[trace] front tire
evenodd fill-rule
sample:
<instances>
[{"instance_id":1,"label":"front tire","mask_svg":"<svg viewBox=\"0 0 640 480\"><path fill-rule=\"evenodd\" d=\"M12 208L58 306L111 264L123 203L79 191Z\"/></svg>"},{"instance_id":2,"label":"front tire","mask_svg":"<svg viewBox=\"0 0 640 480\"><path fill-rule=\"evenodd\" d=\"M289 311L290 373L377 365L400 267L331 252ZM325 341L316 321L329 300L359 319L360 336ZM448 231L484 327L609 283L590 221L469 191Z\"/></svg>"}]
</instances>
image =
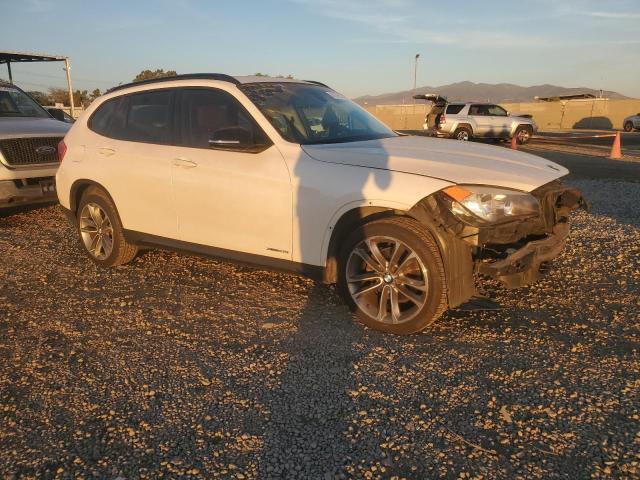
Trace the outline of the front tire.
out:
<instances>
[{"instance_id":1,"label":"front tire","mask_svg":"<svg viewBox=\"0 0 640 480\"><path fill-rule=\"evenodd\" d=\"M624 125L624 131L628 133L633 131L634 127L633 123L631 122L626 122Z\"/></svg>"},{"instance_id":2,"label":"front tire","mask_svg":"<svg viewBox=\"0 0 640 480\"><path fill-rule=\"evenodd\" d=\"M394 217L372 221L357 228L348 238L340 251L338 288L360 322L372 329L402 335L419 332L434 322L448 308L445 272L439 250L432 236L415 220L404 217Z\"/></svg>"},{"instance_id":3,"label":"front tire","mask_svg":"<svg viewBox=\"0 0 640 480\"><path fill-rule=\"evenodd\" d=\"M527 144L530 140L533 134L533 129L529 126L519 126L516 130L514 134L516 140L519 145L523 145Z\"/></svg>"},{"instance_id":4,"label":"front tire","mask_svg":"<svg viewBox=\"0 0 640 480\"><path fill-rule=\"evenodd\" d=\"M95 264L104 267L112 267L128 263L135 258L138 250L136 246L129 243L125 238L121 222L115 206L107 193L100 188L91 186L82 195L77 212L77 225L79 238L84 251Z\"/></svg>"}]
</instances>

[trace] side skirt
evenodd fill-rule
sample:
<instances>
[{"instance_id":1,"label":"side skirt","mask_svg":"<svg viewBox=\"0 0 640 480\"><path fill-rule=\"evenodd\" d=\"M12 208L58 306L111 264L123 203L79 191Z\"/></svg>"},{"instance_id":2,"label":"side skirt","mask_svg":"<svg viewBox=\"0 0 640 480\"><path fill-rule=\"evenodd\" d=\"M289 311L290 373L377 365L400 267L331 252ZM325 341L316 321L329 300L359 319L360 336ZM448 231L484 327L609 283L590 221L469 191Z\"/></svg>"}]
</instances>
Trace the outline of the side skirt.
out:
<instances>
[{"instance_id":1,"label":"side skirt","mask_svg":"<svg viewBox=\"0 0 640 480\"><path fill-rule=\"evenodd\" d=\"M192 253L200 256L217 258L245 266L275 271L292 273L305 276L317 281L323 281L324 267L274 258L213 247L151 235L126 229L124 233L128 241L140 247L146 247L159 248L172 251Z\"/></svg>"}]
</instances>

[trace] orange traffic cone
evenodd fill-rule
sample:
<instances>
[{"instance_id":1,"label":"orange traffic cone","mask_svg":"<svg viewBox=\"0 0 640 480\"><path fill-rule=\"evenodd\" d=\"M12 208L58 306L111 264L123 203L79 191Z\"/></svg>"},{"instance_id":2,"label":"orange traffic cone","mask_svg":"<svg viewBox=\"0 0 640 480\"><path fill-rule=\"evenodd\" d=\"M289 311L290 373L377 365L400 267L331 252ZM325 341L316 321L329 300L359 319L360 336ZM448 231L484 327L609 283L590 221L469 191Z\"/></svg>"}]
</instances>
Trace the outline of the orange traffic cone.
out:
<instances>
[{"instance_id":1,"label":"orange traffic cone","mask_svg":"<svg viewBox=\"0 0 640 480\"><path fill-rule=\"evenodd\" d=\"M621 159L622 157L621 146L621 139L620 132L617 132L613 143L609 159Z\"/></svg>"},{"instance_id":2,"label":"orange traffic cone","mask_svg":"<svg viewBox=\"0 0 640 480\"><path fill-rule=\"evenodd\" d=\"M516 135L513 135L511 141L511 149L517 150L518 148L518 140Z\"/></svg>"}]
</instances>

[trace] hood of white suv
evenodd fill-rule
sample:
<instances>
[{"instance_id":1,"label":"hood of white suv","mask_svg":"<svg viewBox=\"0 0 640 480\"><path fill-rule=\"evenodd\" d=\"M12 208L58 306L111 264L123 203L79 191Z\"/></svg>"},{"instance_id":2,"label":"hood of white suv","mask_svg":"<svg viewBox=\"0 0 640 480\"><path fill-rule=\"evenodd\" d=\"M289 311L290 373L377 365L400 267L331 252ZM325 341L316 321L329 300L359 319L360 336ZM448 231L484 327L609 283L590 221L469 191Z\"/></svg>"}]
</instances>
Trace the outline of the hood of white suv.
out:
<instances>
[{"instance_id":1,"label":"hood of white suv","mask_svg":"<svg viewBox=\"0 0 640 480\"><path fill-rule=\"evenodd\" d=\"M537 156L501 147L473 143L414 136L400 136L386 139L357 142L310 145L302 145L305 152L313 158L319 161L395 171L432 177L460 184L479 184L505 187L525 191L530 191L569 173L566 168Z\"/></svg>"},{"instance_id":2,"label":"hood of white suv","mask_svg":"<svg viewBox=\"0 0 640 480\"><path fill-rule=\"evenodd\" d=\"M51 118L23 117L4 117L0 116L0 139L27 137L63 137L69 129L71 125L67 123Z\"/></svg>"}]
</instances>

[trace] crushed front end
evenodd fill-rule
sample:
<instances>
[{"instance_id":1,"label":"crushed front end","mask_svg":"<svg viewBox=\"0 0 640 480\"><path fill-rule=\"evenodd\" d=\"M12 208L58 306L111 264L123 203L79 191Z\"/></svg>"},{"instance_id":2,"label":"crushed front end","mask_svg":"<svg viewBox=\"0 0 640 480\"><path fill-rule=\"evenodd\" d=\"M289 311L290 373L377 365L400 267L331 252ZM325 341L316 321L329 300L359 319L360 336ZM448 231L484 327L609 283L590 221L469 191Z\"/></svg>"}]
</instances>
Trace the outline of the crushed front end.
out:
<instances>
[{"instance_id":1,"label":"crushed front end","mask_svg":"<svg viewBox=\"0 0 640 480\"><path fill-rule=\"evenodd\" d=\"M457 258L453 259L444 258L446 265L452 270L447 274L450 290L450 307L455 307L465 302L475 294L475 274L485 275L500 280L507 288L516 288L533 283L542 275L545 264L560 254L564 248L570 229L570 213L579 208L589 209L588 203L577 189L567 186L556 180L540 187L530 193L484 186L457 186L446 189L428 197L414 207L410 213L436 233L441 245L448 244L447 248L440 248L445 258L452 251Z\"/></svg>"}]
</instances>

